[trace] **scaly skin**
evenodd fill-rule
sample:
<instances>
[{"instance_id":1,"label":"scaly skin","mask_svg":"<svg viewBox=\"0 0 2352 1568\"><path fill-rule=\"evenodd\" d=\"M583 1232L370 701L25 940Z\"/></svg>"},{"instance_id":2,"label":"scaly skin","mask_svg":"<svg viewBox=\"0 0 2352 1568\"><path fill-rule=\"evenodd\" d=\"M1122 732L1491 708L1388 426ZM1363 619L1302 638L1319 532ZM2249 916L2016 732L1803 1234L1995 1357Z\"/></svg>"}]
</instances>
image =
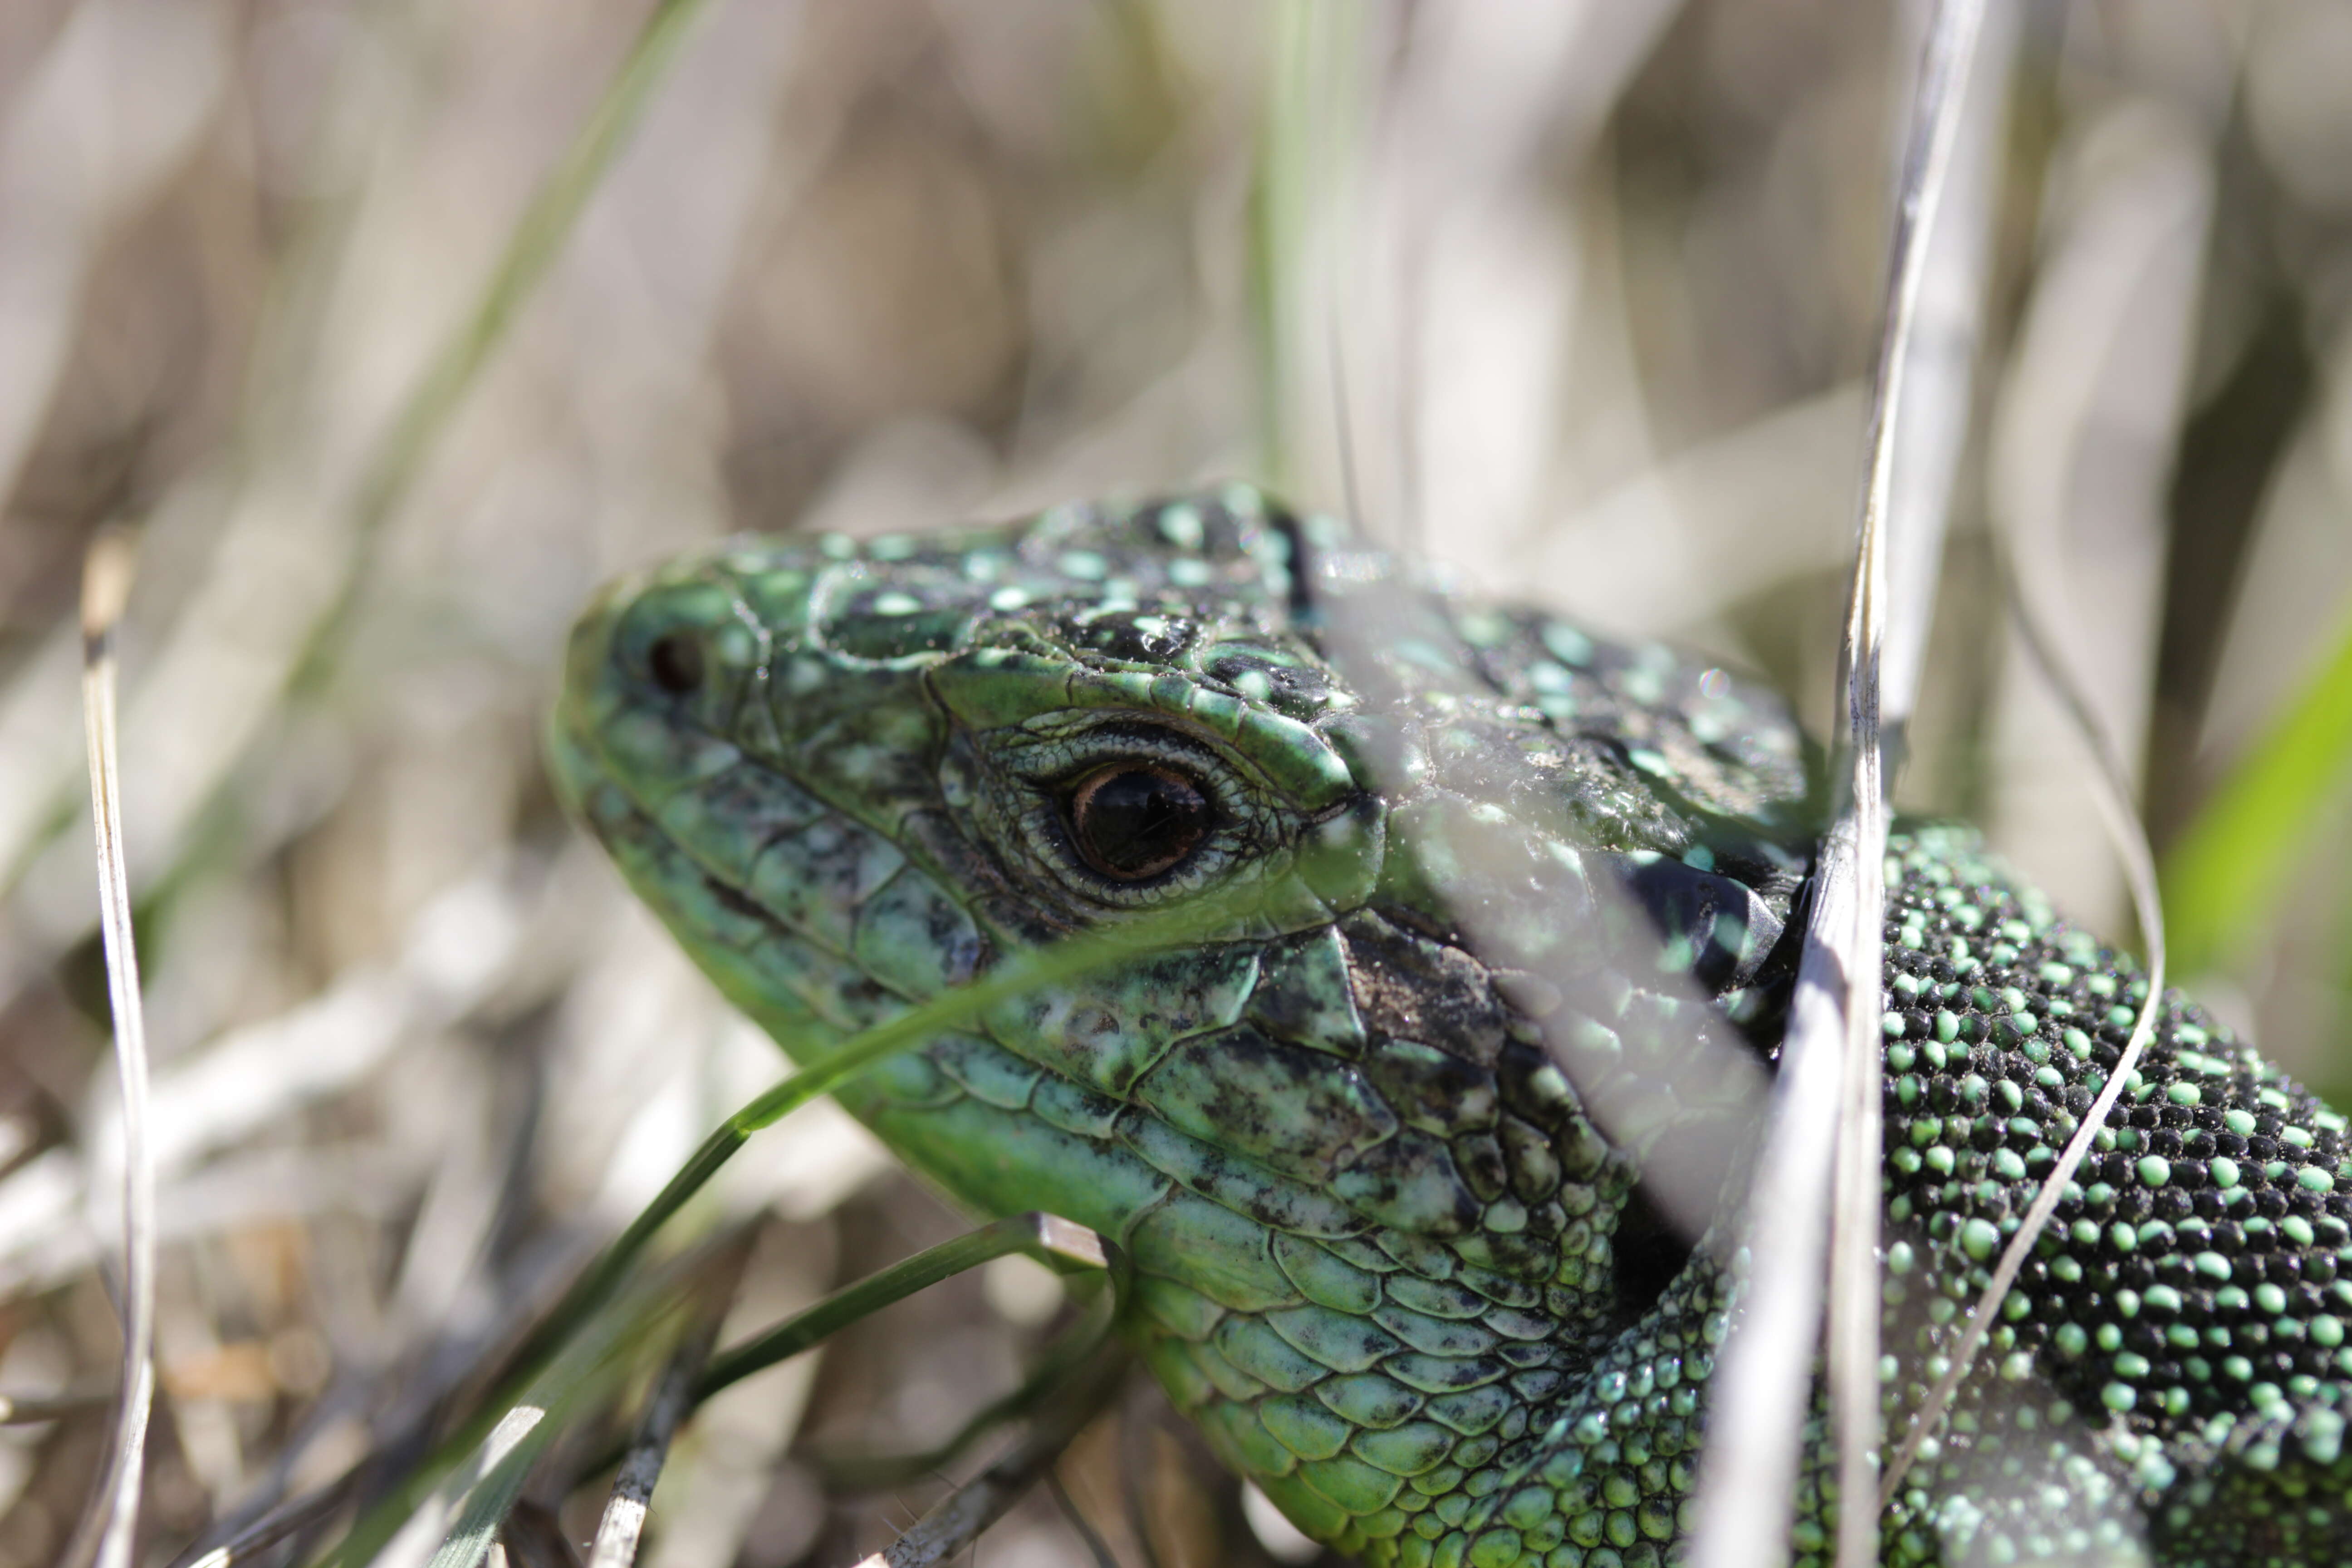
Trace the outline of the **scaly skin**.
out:
<instances>
[{"instance_id":1,"label":"scaly skin","mask_svg":"<svg viewBox=\"0 0 2352 1568\"><path fill-rule=\"evenodd\" d=\"M1554 619L1459 601L1317 520L1297 522L1240 488L1146 509L1065 508L1025 525L917 540L735 541L609 592L575 631L553 750L561 785L635 887L733 1001L803 1057L1034 946L1213 889L1237 900L1229 932L1036 994L870 1073L842 1098L917 1170L975 1211L1055 1210L1118 1240L1139 1267L1138 1343L1175 1403L1305 1531L1370 1563L1635 1566L1680 1556L1714 1355L1737 1300L1739 1169L1781 1026L1811 826L1810 755L1773 696L1660 647L1610 645ZM1940 1430L1883 1523L1887 1562L2336 1563L2352 1554L2352 1459L2342 1455L2352 1193L2336 1191L2346 1124L2187 1002L2168 996L2152 1047ZM2145 981L1993 864L1964 829L1913 827L1892 847L1886 971L1889 1431L1906 1422L2036 1184L2121 1050ZM1093 870L1071 842L1075 782L1122 758L1176 771L1209 797L1213 830L1173 870L1131 883ZM1832 1521L1817 1422L1810 1434L1795 1548L1812 1562ZM1661 1214L1707 1225L1695 1249Z\"/></svg>"}]
</instances>

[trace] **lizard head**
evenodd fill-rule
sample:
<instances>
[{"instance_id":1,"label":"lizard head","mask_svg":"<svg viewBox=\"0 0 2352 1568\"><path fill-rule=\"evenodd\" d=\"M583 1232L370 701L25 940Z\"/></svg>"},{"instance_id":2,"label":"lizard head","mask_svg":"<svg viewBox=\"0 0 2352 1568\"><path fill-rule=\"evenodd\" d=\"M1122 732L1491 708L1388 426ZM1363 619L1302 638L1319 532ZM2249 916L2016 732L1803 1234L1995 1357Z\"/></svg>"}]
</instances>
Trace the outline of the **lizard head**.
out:
<instances>
[{"instance_id":1,"label":"lizard head","mask_svg":"<svg viewBox=\"0 0 2352 1568\"><path fill-rule=\"evenodd\" d=\"M1212 938L1064 981L875 1068L842 1097L916 1168L978 1210L1053 1209L1126 1246L1138 1265L1147 1351L1162 1381L1223 1451L1315 1534L1343 1542L1389 1512L1412 1464L1499 1465L1497 1425L1576 1399L1625 1334L1700 1333L1710 1289L1637 1191L1646 1155L1679 1127L1724 1142L1721 1125L1693 1110L1747 1092L1740 1082L1645 1079L1637 1060L1738 1031L1770 994L1770 960L1797 872L1770 829L1805 791L1792 731L1772 700L1663 650L1608 648L1558 623L1458 603L1320 521L1294 519L1241 488L1139 509L1065 508L1016 526L915 538L736 540L614 586L575 630L551 746L559 788L720 989L795 1054L815 1052L1027 950L1213 895L1223 923Z\"/></svg>"},{"instance_id":2,"label":"lizard head","mask_svg":"<svg viewBox=\"0 0 2352 1568\"><path fill-rule=\"evenodd\" d=\"M1286 582L1293 527L1238 491L1224 504L1165 508L1113 520L1076 508L1028 526L901 540L736 541L611 587L575 628L551 746L560 785L655 907L700 956L732 913L826 952L904 1001L962 981L1005 949L1139 916L1207 889L1257 889L1256 922L1301 926L1362 900L1380 867L1381 802L1359 785L1329 721L1356 703L1289 624ZM756 967L731 993L764 1021L827 998L780 994L772 972ZM1312 851L1328 898L1285 888L1305 851ZM818 1024L849 1028L870 1021L857 1006L809 1005Z\"/></svg>"}]
</instances>

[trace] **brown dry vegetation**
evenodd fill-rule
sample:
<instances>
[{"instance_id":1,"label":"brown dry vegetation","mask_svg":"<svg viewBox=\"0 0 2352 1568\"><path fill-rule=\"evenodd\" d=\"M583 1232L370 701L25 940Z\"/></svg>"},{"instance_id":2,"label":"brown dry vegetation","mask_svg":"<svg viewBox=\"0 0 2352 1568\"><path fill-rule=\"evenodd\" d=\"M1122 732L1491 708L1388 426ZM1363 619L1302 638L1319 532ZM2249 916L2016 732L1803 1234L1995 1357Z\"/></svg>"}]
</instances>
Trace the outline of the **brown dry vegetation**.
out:
<instances>
[{"instance_id":1,"label":"brown dry vegetation","mask_svg":"<svg viewBox=\"0 0 2352 1568\"><path fill-rule=\"evenodd\" d=\"M112 1379L110 1083L80 770L71 600L86 544L107 523L144 531L124 650L127 828L145 947L163 1197L159 1396L139 1561L166 1563L223 1522L332 1478L449 1388L659 1185L705 1129L778 1070L554 809L536 747L566 621L600 579L731 529L900 529L1241 473L1329 509L1359 497L1369 530L1621 629L1694 637L1768 669L1825 720L1885 239L1889 154L1910 48L1879 7L1807 0L1265 6L1223 0L712 0L569 237L401 487L380 489L387 432L440 346L460 333L518 220L639 34L646 0L8 0L0 18L0 1395L105 1393ZM2344 639L2352 580L2352 19L2330 0L2027 5L1993 207L1989 346L1906 799L1976 816L2065 904L2113 928L2125 908L2068 733L2002 631L1989 538L2006 528L2110 728L2137 759L2160 850ZM1009 1262L937 1289L721 1399L688 1428L654 1507L656 1564L847 1563L940 1495L936 1480L861 1496L825 1485L827 1452L925 1447L1015 1380L1058 1306L1043 1271ZM692 1222L751 1247L731 1322L759 1325L961 1226L826 1104L756 1140ZM2352 1086L2346 791L2297 823L2283 889L2229 931L2204 992L2320 1083ZM1232 1488L1140 1388L1063 1467L1122 1563L1247 1563L1258 1550ZM52 1562L91 1480L105 1406L0 1431L0 1565ZM1041 1494L981 1543L993 1562L1081 1564L1086 1549ZM583 1539L602 1493L567 1497L560 1465L531 1493ZM1294 115L1303 172L1263 181L1261 153ZM1355 472L1343 474L1334 374L1344 380Z\"/></svg>"}]
</instances>

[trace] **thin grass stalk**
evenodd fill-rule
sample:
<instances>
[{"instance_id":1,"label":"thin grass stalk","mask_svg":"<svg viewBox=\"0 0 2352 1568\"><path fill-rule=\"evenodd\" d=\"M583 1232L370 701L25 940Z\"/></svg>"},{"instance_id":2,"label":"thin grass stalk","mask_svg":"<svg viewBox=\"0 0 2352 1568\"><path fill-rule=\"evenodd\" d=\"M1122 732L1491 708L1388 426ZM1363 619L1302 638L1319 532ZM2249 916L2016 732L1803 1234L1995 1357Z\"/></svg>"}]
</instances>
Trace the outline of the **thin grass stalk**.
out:
<instances>
[{"instance_id":1,"label":"thin grass stalk","mask_svg":"<svg viewBox=\"0 0 2352 1568\"><path fill-rule=\"evenodd\" d=\"M1880 1510L1891 1504L1921 1447L1938 1427L2018 1277L2152 1037L2167 977L2166 919L2153 857L2144 827L2131 805L2130 776L2094 710L2026 605L2004 560L2005 600L2033 664L2094 753L2092 794L2123 868L2147 952L2147 992L2116 1064L2042 1183L1971 1311L1944 1373L1932 1385L1885 1472L1877 1493Z\"/></svg>"},{"instance_id":2,"label":"thin grass stalk","mask_svg":"<svg viewBox=\"0 0 2352 1568\"><path fill-rule=\"evenodd\" d=\"M1268 11L1270 66L1252 208L1251 279L1259 356L1259 463L1268 480L1279 489L1295 479L1295 436L1290 410L1290 353L1307 215L1312 121L1307 104L1311 90L1315 10L1320 0L1278 0Z\"/></svg>"},{"instance_id":3,"label":"thin grass stalk","mask_svg":"<svg viewBox=\"0 0 2352 1568\"><path fill-rule=\"evenodd\" d=\"M780 1324L713 1357L694 1389L698 1404L734 1383L799 1354L836 1331L934 1284L1014 1251L1050 1256L1101 1269L1111 1266L1103 1242L1093 1231L1049 1214L1029 1213L1000 1220L908 1258L840 1291Z\"/></svg>"},{"instance_id":4,"label":"thin grass stalk","mask_svg":"<svg viewBox=\"0 0 2352 1568\"><path fill-rule=\"evenodd\" d=\"M62 1562L66 1568L125 1568L138 1524L145 1437L152 1402L156 1248L155 1173L148 1134L148 1067L142 996L121 826L116 704L117 686L116 634L135 571L135 539L126 532L108 531L93 542L85 563L81 611L84 648L84 710L102 933L121 1110L123 1203L122 1344L116 1407L106 1455Z\"/></svg>"},{"instance_id":5,"label":"thin grass stalk","mask_svg":"<svg viewBox=\"0 0 2352 1568\"><path fill-rule=\"evenodd\" d=\"M362 473L353 513L359 538L352 565L293 672L296 682L315 679L319 663L347 636L373 543L410 492L426 459L521 308L559 256L584 209L643 117L691 30L712 0L659 0L575 137L535 193L520 218L483 292L457 331L441 345Z\"/></svg>"},{"instance_id":6,"label":"thin grass stalk","mask_svg":"<svg viewBox=\"0 0 2352 1568\"><path fill-rule=\"evenodd\" d=\"M930 1568L957 1557L1007 1512L1057 1460L1069 1444L1117 1394L1129 1364L1124 1352L1104 1354L1059 1405L1044 1413L1017 1446L970 1483L956 1489L906 1531L887 1550L862 1559L856 1568Z\"/></svg>"},{"instance_id":7,"label":"thin grass stalk","mask_svg":"<svg viewBox=\"0 0 2352 1568\"><path fill-rule=\"evenodd\" d=\"M1061 1479L1057 1462L1047 1467L1044 1478L1053 1500L1074 1533L1077 1535L1097 1568L1119 1568L1117 1557L1102 1536L1085 1516Z\"/></svg>"},{"instance_id":8,"label":"thin grass stalk","mask_svg":"<svg viewBox=\"0 0 2352 1568\"><path fill-rule=\"evenodd\" d=\"M1250 273L1256 320L1261 411L1259 436L1261 471L1276 489L1296 492L1309 477L1307 432L1322 423L1307 416L1321 400L1313 394L1327 371L1339 429L1339 479L1360 525L1346 424L1339 334L1339 221L1348 201L1360 84L1361 8L1345 0L1279 0L1269 11L1269 68L1252 210Z\"/></svg>"},{"instance_id":9,"label":"thin grass stalk","mask_svg":"<svg viewBox=\"0 0 2352 1568\"><path fill-rule=\"evenodd\" d=\"M1822 851L1780 1081L1757 1184L1748 1307L1724 1347L1693 1559L1701 1568L1786 1562L1809 1373L1823 1305L1822 1254L1831 1246L1829 1370L1840 1499L1837 1562L1853 1568L1876 1559L1877 1517L1861 1500L1874 1496L1879 1315L1877 1254L1881 1199L1878 1006L1887 818L1882 723L1888 530L1909 520L1890 517L1894 470L1919 300L1982 16L1983 0L1941 0L1929 25L1899 193L1867 446L1868 458L1839 682L1845 700L1839 806ZM1901 614L1924 616L1928 605L1903 605ZM1832 1225L1822 1223L1834 1193Z\"/></svg>"},{"instance_id":10,"label":"thin grass stalk","mask_svg":"<svg viewBox=\"0 0 2352 1568\"><path fill-rule=\"evenodd\" d=\"M1986 0L1941 0L1931 17L1900 190L1887 310L1876 370L1861 545L1844 645L1847 668L1856 883L1850 939L1842 956L1845 1040L1829 1262L1828 1369L1839 1501L1835 1562L1843 1568L1865 1568L1878 1561L1879 1510L1864 1502L1875 1498L1882 1412L1880 1247L1884 1185L1882 985L1886 849L1891 820L1883 703L1907 716L1916 697L1917 668L1892 691L1882 661L1890 621L1923 636L1934 605L1934 573L1916 574L1907 603L1889 603L1887 574L1896 533L1915 551L1940 533L1949 492L1906 495L1914 510L1895 511L1896 469L1915 398L1946 424L1967 406L1968 355L1945 363L1946 380L1935 387L1914 386L1922 300L1981 30Z\"/></svg>"}]
</instances>

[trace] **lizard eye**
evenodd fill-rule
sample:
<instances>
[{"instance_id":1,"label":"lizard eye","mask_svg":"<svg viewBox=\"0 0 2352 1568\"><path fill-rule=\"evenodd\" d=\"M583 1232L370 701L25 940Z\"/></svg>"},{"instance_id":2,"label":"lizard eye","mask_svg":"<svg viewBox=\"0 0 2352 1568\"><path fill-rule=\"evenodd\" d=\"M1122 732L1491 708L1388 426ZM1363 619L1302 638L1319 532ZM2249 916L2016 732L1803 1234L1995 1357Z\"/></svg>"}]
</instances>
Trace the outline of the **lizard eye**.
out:
<instances>
[{"instance_id":1,"label":"lizard eye","mask_svg":"<svg viewBox=\"0 0 2352 1568\"><path fill-rule=\"evenodd\" d=\"M704 659L699 643L691 634L675 630L656 639L646 650L647 670L656 684L674 696L686 696L698 688L704 678Z\"/></svg>"},{"instance_id":2,"label":"lizard eye","mask_svg":"<svg viewBox=\"0 0 2352 1568\"><path fill-rule=\"evenodd\" d=\"M1121 762L1101 768L1082 780L1069 797L1068 811L1073 841L1090 868L1116 881L1138 881L1157 876L1181 864L1209 834L1213 813L1207 796L1193 782L1169 768L1135 762Z\"/></svg>"}]
</instances>

